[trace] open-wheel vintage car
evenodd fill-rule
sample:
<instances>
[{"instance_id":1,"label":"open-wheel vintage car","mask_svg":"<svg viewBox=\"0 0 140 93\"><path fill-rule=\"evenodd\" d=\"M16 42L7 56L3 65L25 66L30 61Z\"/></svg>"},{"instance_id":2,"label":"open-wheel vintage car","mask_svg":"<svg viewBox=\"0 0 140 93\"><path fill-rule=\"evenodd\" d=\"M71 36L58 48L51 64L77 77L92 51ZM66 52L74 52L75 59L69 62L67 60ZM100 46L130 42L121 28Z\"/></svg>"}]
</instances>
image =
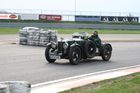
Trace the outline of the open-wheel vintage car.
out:
<instances>
[{"instance_id":1,"label":"open-wheel vintage car","mask_svg":"<svg viewBox=\"0 0 140 93\"><path fill-rule=\"evenodd\" d=\"M92 39L91 41L88 37L88 33L85 32L80 34L79 33L75 33L72 35L72 39L70 39L66 40L62 38L56 42L52 42L48 43L47 48L46 46L45 55L46 59L49 63L53 63L57 60L55 59L68 59L69 61L72 65L76 65L83 59L92 58L96 56L101 56L104 61L109 61L111 57L112 53L112 48L111 44L107 43L103 44L99 47L98 48L96 44Z\"/></svg>"}]
</instances>

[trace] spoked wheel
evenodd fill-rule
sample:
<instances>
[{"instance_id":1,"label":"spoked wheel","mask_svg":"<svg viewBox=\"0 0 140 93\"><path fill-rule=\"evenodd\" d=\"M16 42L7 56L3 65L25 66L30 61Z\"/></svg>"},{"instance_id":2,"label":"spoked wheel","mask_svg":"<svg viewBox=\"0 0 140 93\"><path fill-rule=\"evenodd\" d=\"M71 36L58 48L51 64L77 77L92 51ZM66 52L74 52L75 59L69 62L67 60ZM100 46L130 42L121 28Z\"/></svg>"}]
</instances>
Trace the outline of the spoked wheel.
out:
<instances>
[{"instance_id":1,"label":"spoked wheel","mask_svg":"<svg viewBox=\"0 0 140 93\"><path fill-rule=\"evenodd\" d=\"M101 55L101 56L104 61L109 61L111 57L112 53L112 46L109 44L105 44L103 45L103 49Z\"/></svg>"},{"instance_id":2,"label":"spoked wheel","mask_svg":"<svg viewBox=\"0 0 140 93\"><path fill-rule=\"evenodd\" d=\"M56 51L52 48L50 47L52 46L48 45L45 51L45 56L46 60L50 63L53 63L57 60L55 59L51 59L50 56L51 52Z\"/></svg>"},{"instance_id":3,"label":"spoked wheel","mask_svg":"<svg viewBox=\"0 0 140 93\"><path fill-rule=\"evenodd\" d=\"M92 42L92 41L89 41L85 42L85 48L84 46L85 50L85 53L88 58L91 58L95 56L96 51L96 47L95 43Z\"/></svg>"},{"instance_id":4,"label":"spoked wheel","mask_svg":"<svg viewBox=\"0 0 140 93\"><path fill-rule=\"evenodd\" d=\"M69 60L72 65L76 65L80 62L81 58L81 50L78 46L74 46L70 48L69 55Z\"/></svg>"}]
</instances>

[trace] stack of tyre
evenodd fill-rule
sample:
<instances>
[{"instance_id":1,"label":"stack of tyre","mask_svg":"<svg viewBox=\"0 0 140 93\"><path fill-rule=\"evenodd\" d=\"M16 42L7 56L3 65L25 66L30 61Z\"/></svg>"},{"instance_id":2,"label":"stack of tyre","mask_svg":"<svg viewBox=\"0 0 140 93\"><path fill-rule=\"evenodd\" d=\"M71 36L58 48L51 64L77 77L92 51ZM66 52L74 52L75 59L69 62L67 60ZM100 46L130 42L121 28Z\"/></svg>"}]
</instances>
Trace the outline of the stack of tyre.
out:
<instances>
[{"instance_id":1,"label":"stack of tyre","mask_svg":"<svg viewBox=\"0 0 140 93\"><path fill-rule=\"evenodd\" d=\"M57 31L53 30L46 30L40 29L36 27L25 27L22 29L20 29L20 38L19 42L21 45L25 45L40 46L47 46L47 45L50 41L57 42Z\"/></svg>"},{"instance_id":2,"label":"stack of tyre","mask_svg":"<svg viewBox=\"0 0 140 93\"><path fill-rule=\"evenodd\" d=\"M46 46L50 41L50 31L40 31L40 35L39 44L41 46Z\"/></svg>"},{"instance_id":3,"label":"stack of tyre","mask_svg":"<svg viewBox=\"0 0 140 93\"><path fill-rule=\"evenodd\" d=\"M57 36L57 31L53 30L49 30L50 34L50 41L57 42L57 38L58 34Z\"/></svg>"},{"instance_id":4,"label":"stack of tyre","mask_svg":"<svg viewBox=\"0 0 140 93\"><path fill-rule=\"evenodd\" d=\"M23 28L24 29L20 29L19 36L19 43L23 45L26 45L27 43L27 38L28 34L27 29Z\"/></svg>"},{"instance_id":5,"label":"stack of tyre","mask_svg":"<svg viewBox=\"0 0 140 93\"><path fill-rule=\"evenodd\" d=\"M39 35L40 31L38 30L34 31L36 30L32 30L30 31L29 32L29 33L27 37L27 45L31 45L38 46L39 44L39 38L40 36Z\"/></svg>"}]
</instances>

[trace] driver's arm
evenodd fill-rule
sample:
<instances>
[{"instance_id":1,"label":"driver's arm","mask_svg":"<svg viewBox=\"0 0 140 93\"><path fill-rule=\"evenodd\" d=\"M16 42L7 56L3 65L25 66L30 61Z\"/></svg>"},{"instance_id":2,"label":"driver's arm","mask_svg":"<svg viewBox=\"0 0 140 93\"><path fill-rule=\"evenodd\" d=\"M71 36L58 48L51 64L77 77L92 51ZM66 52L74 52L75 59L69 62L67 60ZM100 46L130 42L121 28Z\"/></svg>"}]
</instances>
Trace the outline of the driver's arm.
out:
<instances>
[{"instance_id":1,"label":"driver's arm","mask_svg":"<svg viewBox=\"0 0 140 93\"><path fill-rule=\"evenodd\" d=\"M94 39L91 35L88 39L92 41L94 41Z\"/></svg>"}]
</instances>

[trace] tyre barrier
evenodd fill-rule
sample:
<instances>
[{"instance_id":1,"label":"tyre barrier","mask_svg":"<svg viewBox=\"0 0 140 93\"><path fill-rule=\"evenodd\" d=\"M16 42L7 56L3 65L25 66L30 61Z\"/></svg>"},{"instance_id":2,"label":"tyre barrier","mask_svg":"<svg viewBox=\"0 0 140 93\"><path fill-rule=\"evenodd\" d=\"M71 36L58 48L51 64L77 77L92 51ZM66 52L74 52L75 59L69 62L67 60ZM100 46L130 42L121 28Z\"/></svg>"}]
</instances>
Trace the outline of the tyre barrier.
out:
<instances>
[{"instance_id":1,"label":"tyre barrier","mask_svg":"<svg viewBox=\"0 0 140 93\"><path fill-rule=\"evenodd\" d=\"M47 45L50 41L57 42L57 31L55 30L46 30L34 27L25 27L21 29L20 28L19 38L20 36L19 43L19 44L24 45L41 46L47 46Z\"/></svg>"},{"instance_id":2,"label":"tyre barrier","mask_svg":"<svg viewBox=\"0 0 140 93\"><path fill-rule=\"evenodd\" d=\"M0 93L10 93L10 92L7 85L3 84L0 84Z\"/></svg>"},{"instance_id":3,"label":"tyre barrier","mask_svg":"<svg viewBox=\"0 0 140 93\"><path fill-rule=\"evenodd\" d=\"M3 82L0 82L0 93L30 93L31 91L31 84L29 82L23 81L7 81Z\"/></svg>"}]
</instances>

